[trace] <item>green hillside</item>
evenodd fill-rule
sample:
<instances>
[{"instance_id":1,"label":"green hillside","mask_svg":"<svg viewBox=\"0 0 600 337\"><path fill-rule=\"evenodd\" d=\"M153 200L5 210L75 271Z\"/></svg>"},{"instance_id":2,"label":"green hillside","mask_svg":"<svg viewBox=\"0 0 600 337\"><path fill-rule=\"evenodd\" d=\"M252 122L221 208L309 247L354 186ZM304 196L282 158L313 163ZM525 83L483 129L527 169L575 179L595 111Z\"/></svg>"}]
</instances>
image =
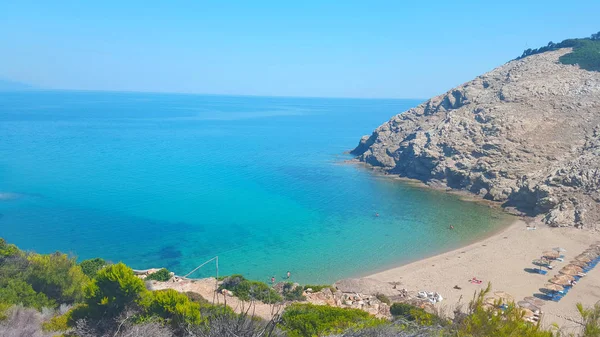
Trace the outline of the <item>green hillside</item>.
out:
<instances>
[{"instance_id":1,"label":"green hillside","mask_svg":"<svg viewBox=\"0 0 600 337\"><path fill-rule=\"evenodd\" d=\"M583 69L590 71L600 71L600 32L593 34L588 38L568 39L559 43L549 42L546 46L535 49L526 49L521 56L516 59L521 59L533 55L555 50L562 48L573 48L572 52L561 57L560 57L559 61L564 64L577 65Z\"/></svg>"}]
</instances>

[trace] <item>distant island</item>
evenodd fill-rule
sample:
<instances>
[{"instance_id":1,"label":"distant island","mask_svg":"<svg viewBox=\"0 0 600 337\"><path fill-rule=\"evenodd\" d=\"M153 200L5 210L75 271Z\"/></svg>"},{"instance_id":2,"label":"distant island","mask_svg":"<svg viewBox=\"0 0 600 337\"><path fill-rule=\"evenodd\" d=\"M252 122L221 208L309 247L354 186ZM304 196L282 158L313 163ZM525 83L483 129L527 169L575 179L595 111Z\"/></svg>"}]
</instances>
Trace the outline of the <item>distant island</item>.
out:
<instances>
[{"instance_id":1,"label":"distant island","mask_svg":"<svg viewBox=\"0 0 600 337\"><path fill-rule=\"evenodd\" d=\"M551 226L596 227L600 219L600 32L588 38L567 40L537 49L529 49L516 59L403 113L397 115L379 127L369 136L364 136L352 152L358 160L389 174L419 180L429 185L467 191L482 198L501 203L506 208L522 215L534 216Z\"/></svg>"}]
</instances>

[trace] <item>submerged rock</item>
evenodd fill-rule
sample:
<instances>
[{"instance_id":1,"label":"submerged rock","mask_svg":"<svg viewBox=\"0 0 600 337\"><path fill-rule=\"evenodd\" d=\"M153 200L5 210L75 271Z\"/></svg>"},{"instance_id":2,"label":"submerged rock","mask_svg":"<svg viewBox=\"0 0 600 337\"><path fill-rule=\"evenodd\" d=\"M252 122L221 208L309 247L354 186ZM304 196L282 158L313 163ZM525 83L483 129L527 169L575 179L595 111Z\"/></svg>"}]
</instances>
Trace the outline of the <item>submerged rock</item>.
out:
<instances>
[{"instance_id":1,"label":"submerged rock","mask_svg":"<svg viewBox=\"0 0 600 337\"><path fill-rule=\"evenodd\" d=\"M541 215L543 220L551 226L596 226L600 221L600 73L583 70L576 66L559 64L558 58L571 50L561 49L513 61L396 116L376 129L370 136L363 137L352 153L361 161L379 168L388 173L468 191L482 198L495 201L529 215Z\"/></svg>"}]
</instances>

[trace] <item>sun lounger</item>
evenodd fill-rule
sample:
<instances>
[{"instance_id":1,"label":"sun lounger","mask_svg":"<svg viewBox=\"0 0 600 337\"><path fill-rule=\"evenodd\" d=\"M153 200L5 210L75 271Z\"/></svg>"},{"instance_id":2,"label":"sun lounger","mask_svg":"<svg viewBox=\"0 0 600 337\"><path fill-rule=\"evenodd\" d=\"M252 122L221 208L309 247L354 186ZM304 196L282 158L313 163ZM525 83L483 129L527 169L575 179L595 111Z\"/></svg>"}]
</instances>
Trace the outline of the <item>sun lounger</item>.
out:
<instances>
[{"instance_id":1,"label":"sun lounger","mask_svg":"<svg viewBox=\"0 0 600 337\"><path fill-rule=\"evenodd\" d=\"M537 273L541 274L542 275L546 275L547 273L547 271L540 269L535 269Z\"/></svg>"}]
</instances>

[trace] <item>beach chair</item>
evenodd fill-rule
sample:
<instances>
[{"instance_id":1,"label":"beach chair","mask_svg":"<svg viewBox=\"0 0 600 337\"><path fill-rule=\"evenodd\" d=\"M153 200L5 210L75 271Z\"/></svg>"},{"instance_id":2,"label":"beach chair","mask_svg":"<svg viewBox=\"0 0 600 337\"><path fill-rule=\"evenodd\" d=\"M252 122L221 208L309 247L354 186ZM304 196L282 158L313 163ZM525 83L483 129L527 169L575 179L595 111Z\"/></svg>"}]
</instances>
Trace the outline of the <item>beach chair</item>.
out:
<instances>
[{"instance_id":1,"label":"beach chair","mask_svg":"<svg viewBox=\"0 0 600 337\"><path fill-rule=\"evenodd\" d=\"M545 275L547 274L547 271L543 270L540 268L541 269L536 269L536 271L538 274Z\"/></svg>"}]
</instances>

